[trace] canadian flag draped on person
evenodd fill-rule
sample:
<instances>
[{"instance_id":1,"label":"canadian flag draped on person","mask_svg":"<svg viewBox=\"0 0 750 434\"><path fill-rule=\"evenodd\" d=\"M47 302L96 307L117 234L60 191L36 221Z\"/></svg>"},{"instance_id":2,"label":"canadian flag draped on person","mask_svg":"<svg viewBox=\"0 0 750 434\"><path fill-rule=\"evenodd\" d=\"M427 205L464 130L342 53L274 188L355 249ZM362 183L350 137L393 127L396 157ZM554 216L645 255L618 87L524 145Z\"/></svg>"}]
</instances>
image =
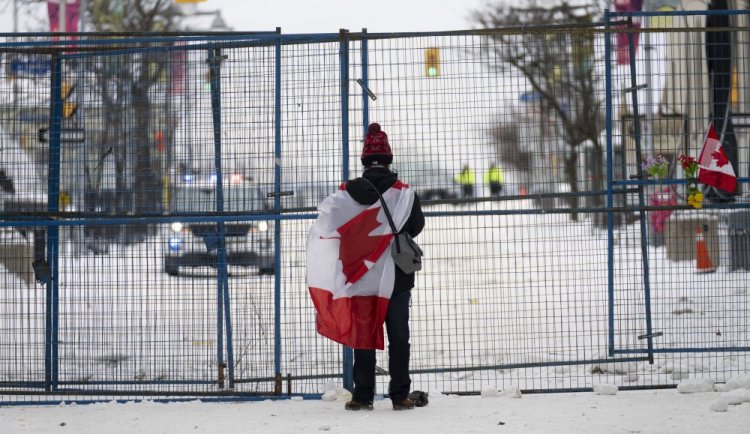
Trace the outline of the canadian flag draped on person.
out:
<instances>
[{"instance_id":1,"label":"canadian flag draped on person","mask_svg":"<svg viewBox=\"0 0 750 434\"><path fill-rule=\"evenodd\" d=\"M425 222L418 195L390 169L393 157L388 137L377 122L369 125L360 158L363 166L362 176L343 183L336 192L318 205L319 216L309 231L307 249L307 282L309 291L317 312L316 319L317 331L322 335L354 349L353 378L354 388L351 400L345 403L345 410L372 410L375 391L376 349L384 349L384 323L388 334L389 377L388 393L394 410L408 410L428 404L426 399L414 401L410 397L410 336L409 323L411 291L415 282L414 270L410 268L405 272L394 261L391 251L395 231L415 237L423 230ZM390 212L393 228L388 220L386 209Z\"/></svg>"},{"instance_id":2,"label":"canadian flag draped on person","mask_svg":"<svg viewBox=\"0 0 750 434\"><path fill-rule=\"evenodd\" d=\"M698 181L730 193L735 191L737 183L737 178L731 163L720 142L714 127L713 123L711 123L701 152L698 159L698 163L700 168L698 175Z\"/></svg>"},{"instance_id":3,"label":"canadian flag draped on person","mask_svg":"<svg viewBox=\"0 0 750 434\"><path fill-rule=\"evenodd\" d=\"M317 329L320 334L335 341L353 348L384 349L383 325L389 301L394 288L395 266L390 247L393 237L389 224L379 201L371 205L363 205L354 200L346 189L346 184L342 184L336 193L328 197L318 205L319 216L310 229L307 247L307 281L309 290L317 311ZM382 195L397 228L401 228L408 218L414 199L414 191L407 185L398 181Z\"/></svg>"},{"instance_id":4,"label":"canadian flag draped on person","mask_svg":"<svg viewBox=\"0 0 750 434\"><path fill-rule=\"evenodd\" d=\"M412 188L397 178L397 174L387 169L393 158L387 136L375 122L369 128L362 154L362 160L365 170L363 177L341 184L337 192L323 200L318 206L319 216L310 229L307 246L307 285L317 312L317 331L324 336L355 349L384 349L383 326L394 287L413 287L414 276L405 276L396 266L390 252L393 234L374 187L381 190L396 229L406 231L416 236L424 225L421 207ZM417 222L404 226L413 214L418 214ZM402 282L397 284L397 274Z\"/></svg>"}]
</instances>

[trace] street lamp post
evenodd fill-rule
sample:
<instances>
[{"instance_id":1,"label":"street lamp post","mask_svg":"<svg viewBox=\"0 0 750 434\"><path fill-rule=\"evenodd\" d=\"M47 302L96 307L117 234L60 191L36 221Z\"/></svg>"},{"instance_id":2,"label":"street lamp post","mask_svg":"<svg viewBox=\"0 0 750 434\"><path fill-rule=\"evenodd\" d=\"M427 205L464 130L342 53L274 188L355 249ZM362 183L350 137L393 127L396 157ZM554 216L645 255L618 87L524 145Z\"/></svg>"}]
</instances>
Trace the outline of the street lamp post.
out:
<instances>
[{"instance_id":1,"label":"street lamp post","mask_svg":"<svg viewBox=\"0 0 750 434\"><path fill-rule=\"evenodd\" d=\"M62 33L66 32L66 13L67 15L66 8L67 0L59 0L58 19L58 32Z\"/></svg>"}]
</instances>

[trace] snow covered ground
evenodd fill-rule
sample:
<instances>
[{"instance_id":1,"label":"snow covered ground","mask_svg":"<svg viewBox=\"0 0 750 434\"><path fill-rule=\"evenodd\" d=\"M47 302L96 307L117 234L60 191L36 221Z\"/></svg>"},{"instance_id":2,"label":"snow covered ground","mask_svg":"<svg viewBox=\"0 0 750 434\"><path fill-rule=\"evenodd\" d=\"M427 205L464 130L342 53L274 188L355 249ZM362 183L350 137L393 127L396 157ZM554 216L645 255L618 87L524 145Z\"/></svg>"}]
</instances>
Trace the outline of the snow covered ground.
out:
<instances>
[{"instance_id":1,"label":"snow covered ground","mask_svg":"<svg viewBox=\"0 0 750 434\"><path fill-rule=\"evenodd\" d=\"M430 391L431 405L413 412L393 413L387 401L377 401L375 413L345 413L342 401L292 400L234 403L133 403L0 408L2 432L49 432L60 428L83 432L237 432L247 430L276 433L297 432L391 432L402 429L417 432L565 432L679 433L746 432L750 414L749 385L729 392L621 391L613 396L592 393L526 395L521 398L441 396L439 392L481 390L492 396L487 386L543 389L588 387L600 385L639 386L674 384L691 378L685 389L702 390L700 380L717 381L721 389L728 376L749 372L747 354L734 352L657 354L653 365L644 362L565 365L569 362L607 358L606 232L593 229L590 221L571 222L566 214L433 217L420 241L428 253L428 268L419 277L413 305L413 368L429 372L415 376L415 387ZM216 374L216 283L213 278L169 277L162 271L163 233L148 242L132 246L113 246L109 254L76 257L68 244L61 245L61 380L81 385L112 380L135 384L163 380L212 382ZM746 345L748 329L747 272L728 270L723 259L716 274L695 275L692 262L668 260L664 247L649 248L654 330L666 332L655 348L709 348ZM309 221L284 222L284 313L283 373L340 373L340 348L315 337L313 312L304 285L304 240ZM43 288L23 283L11 273L1 273L9 302L2 305L2 326L9 343L0 355L0 377L11 382L43 379ZM235 325L236 375L246 379L273 376L273 277L236 276L230 282ZM645 342L635 337L644 331L642 272L637 224L618 231L616 242L615 334L617 349L643 349ZM449 208L445 210L487 211L486 207L533 208L529 200L510 204ZM322 379L295 383L295 392L323 393ZM492 366L560 362L558 366L500 369ZM237 387L246 391L254 386L251 382ZM383 351L378 365L388 366ZM456 371L428 373L446 367ZM461 369L487 365L486 370Z\"/></svg>"},{"instance_id":2,"label":"snow covered ground","mask_svg":"<svg viewBox=\"0 0 750 434\"><path fill-rule=\"evenodd\" d=\"M377 401L373 412L347 412L340 401L306 400L267 401L236 403L212 403L192 402L163 404L152 402L118 404L114 402L85 405L64 405L45 407L0 407L0 424L6 434L22 433L26 434L59 432L124 434L139 433L214 433L218 432L305 433L321 432L342 433L389 433L398 432L421 433L611 433L707 434L712 433L747 433L750 416L750 389L737 389L745 394L746 403L730 406L726 412L711 411L711 406L722 399L722 392L684 394L673 390L619 392L614 395L599 395L592 393L526 395L519 399L497 396L490 397L433 395L428 406L405 412L395 412L390 409L390 401Z\"/></svg>"},{"instance_id":3,"label":"snow covered ground","mask_svg":"<svg viewBox=\"0 0 750 434\"><path fill-rule=\"evenodd\" d=\"M426 250L428 267L419 275L412 306L412 368L416 371L414 387L431 393L479 391L487 385L539 390L589 388L598 381L633 387L675 384L687 378L706 378L718 382L750 372L748 353L724 351L693 353L679 352L685 348L740 347L748 343L747 271L730 272L724 265L714 274L694 274L692 261L668 261L663 247L650 248L653 330L664 334L654 340L655 348L680 351L656 354L654 365L645 361L617 362L607 354L608 332L606 232L592 229L590 221L571 223L567 215L530 215L433 217L419 241ZM171 277L164 274L162 259L167 236L161 235L135 246L113 246L108 254L75 256L67 243L61 247L60 310L60 379L67 387L98 388L114 380L118 390L163 389L161 382L198 382L193 391L217 391L216 281L211 275ZM281 367L282 375L341 376L341 348L315 334L314 313L304 283L304 240L309 221L284 222ZM230 278L232 309L235 378L244 380L235 390L248 392L272 390L274 371L273 277L247 273ZM9 302L0 306L4 347L0 348L0 379L11 382L44 380L44 290L40 285L29 286L10 273L1 274ZM621 349L643 351L647 341L636 337L646 331L640 251L636 224L619 233L616 248L615 347ZM293 380L293 393L312 394L323 393L324 378ZM379 367L387 366L386 352L379 352ZM379 391L383 392L385 377L380 377ZM520 202L502 206L531 206Z\"/></svg>"}]
</instances>

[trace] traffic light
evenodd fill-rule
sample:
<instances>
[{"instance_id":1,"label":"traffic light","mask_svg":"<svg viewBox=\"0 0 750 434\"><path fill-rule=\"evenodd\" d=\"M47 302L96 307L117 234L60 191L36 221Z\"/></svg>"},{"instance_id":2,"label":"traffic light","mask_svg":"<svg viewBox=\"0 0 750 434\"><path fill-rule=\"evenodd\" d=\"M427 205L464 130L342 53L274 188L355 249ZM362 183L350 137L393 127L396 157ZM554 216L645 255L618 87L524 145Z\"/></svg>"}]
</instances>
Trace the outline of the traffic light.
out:
<instances>
[{"instance_id":1,"label":"traffic light","mask_svg":"<svg viewBox=\"0 0 750 434\"><path fill-rule=\"evenodd\" d=\"M204 90L207 91L211 91L211 76L210 71L204 74Z\"/></svg>"},{"instance_id":2,"label":"traffic light","mask_svg":"<svg viewBox=\"0 0 750 434\"><path fill-rule=\"evenodd\" d=\"M77 109L77 105L75 102L69 101L75 88L75 85L68 82L63 82L61 88L61 98L63 105L62 110L62 114L64 118L68 118L73 116Z\"/></svg>"},{"instance_id":3,"label":"traffic light","mask_svg":"<svg viewBox=\"0 0 750 434\"><path fill-rule=\"evenodd\" d=\"M425 71L426 77L431 78L440 76L440 69L439 48L434 47L430 47L425 49Z\"/></svg>"}]
</instances>

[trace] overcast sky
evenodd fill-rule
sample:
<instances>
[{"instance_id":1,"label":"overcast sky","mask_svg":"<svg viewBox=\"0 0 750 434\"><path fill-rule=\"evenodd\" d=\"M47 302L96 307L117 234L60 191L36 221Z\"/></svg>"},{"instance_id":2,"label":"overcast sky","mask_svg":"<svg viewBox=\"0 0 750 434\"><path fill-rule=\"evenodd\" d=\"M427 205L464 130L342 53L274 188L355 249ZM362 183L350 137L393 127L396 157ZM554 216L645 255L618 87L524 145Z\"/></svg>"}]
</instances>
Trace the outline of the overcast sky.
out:
<instances>
[{"instance_id":1,"label":"overcast sky","mask_svg":"<svg viewBox=\"0 0 750 434\"><path fill-rule=\"evenodd\" d=\"M456 30L468 29L472 27L469 17L472 10L480 8L489 2L496 3L501 0L293 0L207 0L197 5L200 10L221 10L225 22L236 31L273 30L280 26L283 33L331 33L343 28L356 31L366 28L371 32L390 32ZM18 22L19 31L47 30L39 27L47 25L44 1L22 7ZM9 32L13 30L13 0L0 0L0 32Z\"/></svg>"}]
</instances>

